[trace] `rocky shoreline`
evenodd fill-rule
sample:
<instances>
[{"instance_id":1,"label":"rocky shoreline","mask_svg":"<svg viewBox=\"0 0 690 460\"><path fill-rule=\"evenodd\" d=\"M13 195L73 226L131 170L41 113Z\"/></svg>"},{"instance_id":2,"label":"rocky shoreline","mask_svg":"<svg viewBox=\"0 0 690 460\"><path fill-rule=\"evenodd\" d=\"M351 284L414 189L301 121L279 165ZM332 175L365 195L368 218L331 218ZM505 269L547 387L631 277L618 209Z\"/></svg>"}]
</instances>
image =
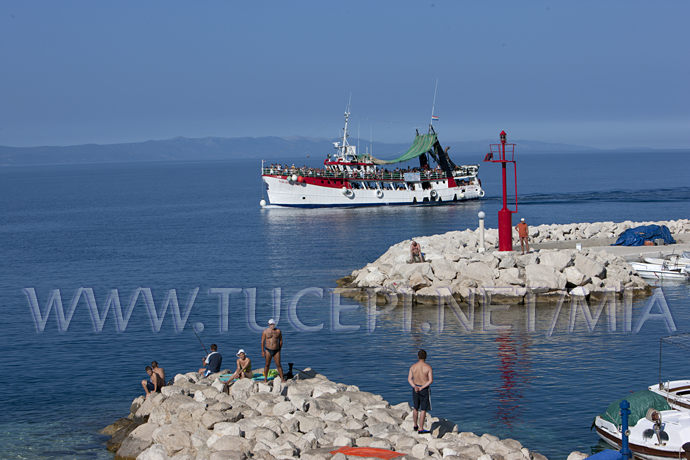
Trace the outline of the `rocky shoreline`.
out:
<instances>
[{"instance_id":1,"label":"rocky shoreline","mask_svg":"<svg viewBox=\"0 0 690 460\"><path fill-rule=\"evenodd\" d=\"M523 255L518 252L501 252L497 250L498 234L496 229L485 229L484 247L480 248L479 230L452 231L444 234L415 238L425 254L426 262L409 264L411 239L393 245L375 261L339 280L339 293L365 302L375 294L377 303L384 304L401 296L409 296L416 304L437 304L440 298L452 296L457 302L470 303L480 296L489 297L488 301L495 303L523 303L532 297L537 302L547 302L570 296L601 298L613 294L620 297L627 291L635 296L649 295L651 289L647 282L637 276L626 260L605 250L585 247L577 250L574 242L595 238L614 238L627 229L642 225L656 224L668 226L672 234L690 233L690 220L683 219L674 221L648 222L604 222L557 225L540 225L529 228L530 244L535 245L547 243L572 241L571 248L555 249L537 249Z\"/></svg>"},{"instance_id":2,"label":"rocky shoreline","mask_svg":"<svg viewBox=\"0 0 690 460\"><path fill-rule=\"evenodd\" d=\"M513 439L500 439L489 434L478 435L468 432L459 432L457 425L443 418L427 417L426 425L432 433L420 434L414 431L410 406L406 403L392 405L378 395L362 391L356 386L334 382L310 369L306 369L287 382L273 381L266 383L247 380L237 381L225 392L219 377L222 373L200 378L196 373L178 374L173 383L147 399L141 396L132 401L129 415L104 428L102 433L111 436L107 449L116 452L116 459L162 460L167 459L309 459L363 459L355 456L331 452L343 446L368 447L393 450L401 454L398 458L442 458L452 460L546 460L543 455L529 450ZM585 458L571 454L571 458Z\"/></svg>"}]
</instances>

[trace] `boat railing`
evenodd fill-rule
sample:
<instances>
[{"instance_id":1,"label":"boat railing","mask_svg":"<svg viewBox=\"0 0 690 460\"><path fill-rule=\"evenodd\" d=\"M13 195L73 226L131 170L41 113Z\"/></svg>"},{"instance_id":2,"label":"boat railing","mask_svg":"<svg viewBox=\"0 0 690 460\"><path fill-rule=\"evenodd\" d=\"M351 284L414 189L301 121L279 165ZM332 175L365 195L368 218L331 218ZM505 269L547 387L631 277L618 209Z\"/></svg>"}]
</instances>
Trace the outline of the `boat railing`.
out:
<instances>
[{"instance_id":1,"label":"boat railing","mask_svg":"<svg viewBox=\"0 0 690 460\"><path fill-rule=\"evenodd\" d=\"M376 173L367 173L363 171L331 171L322 169L282 168L263 167L263 175L289 176L294 175L306 177L337 179L360 180L377 180L404 181L404 171L380 171ZM421 181L438 180L446 179L446 174L442 171L419 171Z\"/></svg>"}]
</instances>

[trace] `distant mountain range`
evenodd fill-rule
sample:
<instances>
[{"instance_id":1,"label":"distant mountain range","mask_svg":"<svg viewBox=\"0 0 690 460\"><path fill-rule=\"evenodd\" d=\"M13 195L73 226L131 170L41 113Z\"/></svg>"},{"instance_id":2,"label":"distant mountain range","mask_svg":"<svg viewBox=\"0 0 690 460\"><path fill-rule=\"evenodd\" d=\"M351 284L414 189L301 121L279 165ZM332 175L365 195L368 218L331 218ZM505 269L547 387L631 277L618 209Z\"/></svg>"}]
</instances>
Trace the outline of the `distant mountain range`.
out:
<instances>
[{"instance_id":1,"label":"distant mountain range","mask_svg":"<svg viewBox=\"0 0 690 460\"><path fill-rule=\"evenodd\" d=\"M242 159L265 159L269 161L279 161L303 158L325 158L326 154L333 152L332 143L335 139L319 139L300 137L246 137L224 138L217 137L197 138L178 137L173 139L117 144L90 144L67 146L13 147L0 145L0 166L109 163L167 161L196 161ZM523 140L517 140L519 153L545 153L594 152L598 150L590 147ZM477 161L481 161L488 150L489 140L481 141L450 142L442 145L451 147L450 154L457 156L476 156ZM374 156L385 158L389 158L403 154L411 144L374 143ZM362 142L360 151L364 152L366 143Z\"/></svg>"}]
</instances>

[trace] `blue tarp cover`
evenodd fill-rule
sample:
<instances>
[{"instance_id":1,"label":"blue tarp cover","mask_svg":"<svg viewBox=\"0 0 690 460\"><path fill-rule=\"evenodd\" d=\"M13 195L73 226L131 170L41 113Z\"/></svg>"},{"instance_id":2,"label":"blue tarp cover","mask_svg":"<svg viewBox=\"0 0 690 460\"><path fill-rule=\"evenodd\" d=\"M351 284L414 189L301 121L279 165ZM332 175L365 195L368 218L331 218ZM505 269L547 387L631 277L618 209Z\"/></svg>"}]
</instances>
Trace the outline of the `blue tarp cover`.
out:
<instances>
[{"instance_id":1,"label":"blue tarp cover","mask_svg":"<svg viewBox=\"0 0 690 460\"><path fill-rule=\"evenodd\" d=\"M623 232L618 239L613 245L634 246L639 246L644 245L644 242L649 240L652 241L656 239L663 239L666 244L675 244L676 242L673 238L667 226L663 225L649 225L645 226L641 226L629 229Z\"/></svg>"}]
</instances>

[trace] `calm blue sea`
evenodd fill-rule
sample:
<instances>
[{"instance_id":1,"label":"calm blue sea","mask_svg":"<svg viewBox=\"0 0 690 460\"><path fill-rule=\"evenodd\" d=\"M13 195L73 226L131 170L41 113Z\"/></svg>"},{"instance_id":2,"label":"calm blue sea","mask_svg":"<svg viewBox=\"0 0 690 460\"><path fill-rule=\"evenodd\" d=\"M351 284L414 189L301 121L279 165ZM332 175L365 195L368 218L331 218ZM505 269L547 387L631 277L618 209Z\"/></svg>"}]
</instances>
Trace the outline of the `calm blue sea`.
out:
<instances>
[{"instance_id":1,"label":"calm blue sea","mask_svg":"<svg viewBox=\"0 0 690 460\"><path fill-rule=\"evenodd\" d=\"M392 244L411 237L477 227L477 211L486 210L489 226L496 226L500 174L497 165L481 166L480 175L488 195L481 201L434 208L412 207L304 210L259 209L262 189L257 161L134 164L0 168L0 450L0 458L110 458L98 430L128 412L130 401L140 393L145 365L157 359L170 375L198 368L203 351L191 328L204 326L200 336L206 346L216 342L229 368L239 347L258 363L260 333L253 328L254 317L261 326L274 315L285 334L284 362L293 361L298 368L313 367L334 380L354 384L396 403L410 399L406 375L419 347L426 348L435 373L433 414L454 420L464 430L515 438L529 448L558 460L574 449L587 452L599 445L590 423L611 401L657 381L659 338L669 334L666 321L648 320L637 334L625 332L619 307L616 332L609 332L602 318L591 333L579 315L573 333L568 332L569 306L560 311L553 335L547 333L555 307L538 308L535 331L525 328L525 308L516 306L493 313L493 323L513 326L507 331L482 331L482 314L476 312L473 331L467 331L448 310L441 332L438 308L415 308L408 332L402 309L380 313L373 328L365 309L350 300L332 301L329 289L335 287L335 280L377 258ZM518 159L519 215L531 224L687 218L690 214L690 152L629 154L523 155ZM690 290L687 284L668 284L662 290L678 332L690 332ZM664 378L690 377L687 355L669 348L664 355ZM84 294L70 317L73 298L80 288L90 288L98 310L89 307ZM123 313L120 319L113 307L105 314L106 297L117 289ZM47 314L48 298L59 288L63 317L54 308ZM219 289L232 288L228 309L219 306ZM25 290L35 290L40 311L33 311ZM164 300L174 288L180 308L171 302L163 315ZM129 299L140 287L142 293L128 318ZM277 287L281 291L279 311L272 308ZM634 324L645 302L634 303ZM297 307L289 306L307 288ZM481 156L457 160L477 163ZM255 306L244 301L255 293ZM144 301L149 288L153 305Z\"/></svg>"}]
</instances>

